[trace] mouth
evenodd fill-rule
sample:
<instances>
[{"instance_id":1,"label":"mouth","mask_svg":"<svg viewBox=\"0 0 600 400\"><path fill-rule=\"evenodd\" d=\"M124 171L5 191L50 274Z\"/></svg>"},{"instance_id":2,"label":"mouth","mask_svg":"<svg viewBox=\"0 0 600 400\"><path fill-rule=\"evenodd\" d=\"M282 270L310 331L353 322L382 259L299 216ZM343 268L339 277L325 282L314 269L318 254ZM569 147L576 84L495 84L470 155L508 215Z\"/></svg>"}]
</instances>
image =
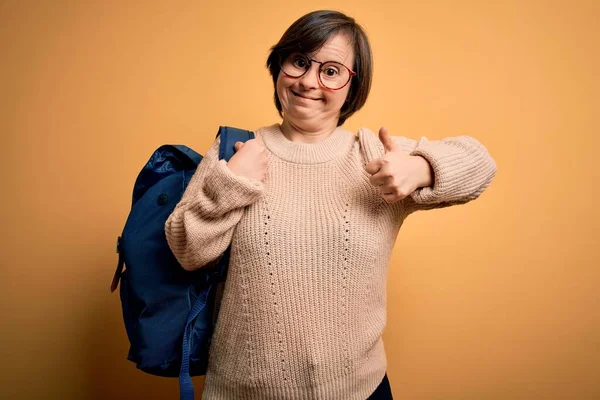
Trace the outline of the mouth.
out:
<instances>
[{"instance_id":1,"label":"mouth","mask_svg":"<svg viewBox=\"0 0 600 400\"><path fill-rule=\"evenodd\" d=\"M318 101L322 99L317 98L313 98L303 95L300 94L292 90L291 91L294 96L309 100Z\"/></svg>"}]
</instances>

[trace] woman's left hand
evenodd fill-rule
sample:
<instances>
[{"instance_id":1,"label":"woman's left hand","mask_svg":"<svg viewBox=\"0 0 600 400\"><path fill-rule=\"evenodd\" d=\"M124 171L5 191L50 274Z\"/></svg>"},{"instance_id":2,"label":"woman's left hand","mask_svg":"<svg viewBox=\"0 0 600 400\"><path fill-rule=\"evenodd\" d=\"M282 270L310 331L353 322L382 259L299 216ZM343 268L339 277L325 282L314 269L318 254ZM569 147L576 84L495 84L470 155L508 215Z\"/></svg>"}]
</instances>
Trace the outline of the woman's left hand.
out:
<instances>
[{"instance_id":1,"label":"woman's left hand","mask_svg":"<svg viewBox=\"0 0 600 400\"><path fill-rule=\"evenodd\" d=\"M385 154L379 159L373 160L366 165L366 171L372 175L369 179L371 184L376 187L379 187L380 193L387 203L391 204L403 199L411 194L417 189L423 187L431 186L433 182L433 171L428 161L424 158L420 156L412 156L400 149L395 143L388 133L387 128L383 127L379 130L379 138L384 146L385 150Z\"/></svg>"}]
</instances>

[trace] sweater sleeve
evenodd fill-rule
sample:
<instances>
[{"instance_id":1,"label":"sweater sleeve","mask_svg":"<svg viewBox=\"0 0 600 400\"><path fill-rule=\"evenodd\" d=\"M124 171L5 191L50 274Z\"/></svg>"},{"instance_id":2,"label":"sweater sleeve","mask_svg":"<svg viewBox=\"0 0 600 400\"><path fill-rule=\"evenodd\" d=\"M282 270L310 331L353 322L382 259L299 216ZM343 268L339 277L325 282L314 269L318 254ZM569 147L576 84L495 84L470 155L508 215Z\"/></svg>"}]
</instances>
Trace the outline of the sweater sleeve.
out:
<instances>
[{"instance_id":1,"label":"sweater sleeve","mask_svg":"<svg viewBox=\"0 0 600 400\"><path fill-rule=\"evenodd\" d=\"M393 137L394 141L404 150L415 156L422 156L428 161L432 168L434 181L432 186L417 189L408 197L404 199L404 208L408 214L418 210L432 209L467 203L479 197L490 184L496 173L496 165L494 160L483 145L474 138L467 136L459 136L431 142L424 137L417 141L401 137Z\"/></svg>"},{"instance_id":2,"label":"sweater sleeve","mask_svg":"<svg viewBox=\"0 0 600 400\"><path fill-rule=\"evenodd\" d=\"M179 263L187 270L194 270L206 265L218 259L230 245L235 227L241 218L245 207L257 201L265 190L262 182L253 180L235 175L228 167L225 160L219 160L218 155L220 138L217 138L202 160L190 181L180 201L168 218L165 224L165 232L168 244Z\"/></svg>"}]
</instances>

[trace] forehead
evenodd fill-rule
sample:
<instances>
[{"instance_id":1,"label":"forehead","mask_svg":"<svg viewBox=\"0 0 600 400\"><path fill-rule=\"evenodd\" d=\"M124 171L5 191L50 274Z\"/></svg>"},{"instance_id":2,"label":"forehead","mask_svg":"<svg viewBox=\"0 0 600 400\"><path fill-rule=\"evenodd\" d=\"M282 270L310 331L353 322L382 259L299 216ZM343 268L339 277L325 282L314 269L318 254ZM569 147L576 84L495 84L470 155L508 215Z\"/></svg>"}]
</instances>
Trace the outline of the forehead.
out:
<instances>
[{"instance_id":1,"label":"forehead","mask_svg":"<svg viewBox=\"0 0 600 400\"><path fill-rule=\"evenodd\" d=\"M341 34L336 34L328 39L319 50L308 55L318 61L336 61L349 66L353 65L354 61L354 52L351 40L347 35Z\"/></svg>"}]
</instances>

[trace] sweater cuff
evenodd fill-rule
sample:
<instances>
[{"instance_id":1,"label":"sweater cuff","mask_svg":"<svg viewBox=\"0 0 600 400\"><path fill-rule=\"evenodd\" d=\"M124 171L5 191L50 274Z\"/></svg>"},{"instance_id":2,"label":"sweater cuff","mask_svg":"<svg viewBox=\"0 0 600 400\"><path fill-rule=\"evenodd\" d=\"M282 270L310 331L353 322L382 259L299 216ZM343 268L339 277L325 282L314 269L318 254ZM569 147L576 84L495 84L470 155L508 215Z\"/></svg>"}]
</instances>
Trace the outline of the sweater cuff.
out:
<instances>
[{"instance_id":1,"label":"sweater cuff","mask_svg":"<svg viewBox=\"0 0 600 400\"><path fill-rule=\"evenodd\" d=\"M445 201L447 197L451 194L453 187L461 183L458 175L452 173L452 169L461 168L456 163L460 161L456 154L448 153L447 146L442 145L438 142L433 142L423 138L417 143L417 147L409 154L413 156L420 156L426 159L432 167L433 173L433 185L428 187L419 188L410 195L414 201L421 204L428 203L435 203Z\"/></svg>"},{"instance_id":2,"label":"sweater cuff","mask_svg":"<svg viewBox=\"0 0 600 400\"><path fill-rule=\"evenodd\" d=\"M264 184L259 181L235 175L227 166L227 162L220 159L207 177L203 188L206 195L214 201L218 206L219 211L223 213L252 204L258 200L262 195L264 191Z\"/></svg>"}]
</instances>

